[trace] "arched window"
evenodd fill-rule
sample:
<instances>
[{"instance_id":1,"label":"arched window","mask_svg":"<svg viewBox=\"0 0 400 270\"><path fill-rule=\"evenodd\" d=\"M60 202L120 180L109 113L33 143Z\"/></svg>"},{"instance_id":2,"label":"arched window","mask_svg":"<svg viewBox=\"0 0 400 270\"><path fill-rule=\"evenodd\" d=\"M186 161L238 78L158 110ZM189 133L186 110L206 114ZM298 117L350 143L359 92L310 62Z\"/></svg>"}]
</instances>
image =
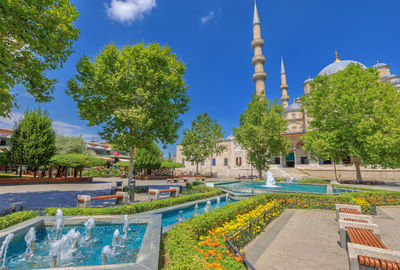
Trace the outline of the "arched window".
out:
<instances>
[{"instance_id":1,"label":"arched window","mask_svg":"<svg viewBox=\"0 0 400 270\"><path fill-rule=\"evenodd\" d=\"M292 129L292 131L296 131L297 130L295 126L293 126Z\"/></svg>"},{"instance_id":2,"label":"arched window","mask_svg":"<svg viewBox=\"0 0 400 270\"><path fill-rule=\"evenodd\" d=\"M295 119L296 118L296 114L294 113L292 113L292 119Z\"/></svg>"}]
</instances>

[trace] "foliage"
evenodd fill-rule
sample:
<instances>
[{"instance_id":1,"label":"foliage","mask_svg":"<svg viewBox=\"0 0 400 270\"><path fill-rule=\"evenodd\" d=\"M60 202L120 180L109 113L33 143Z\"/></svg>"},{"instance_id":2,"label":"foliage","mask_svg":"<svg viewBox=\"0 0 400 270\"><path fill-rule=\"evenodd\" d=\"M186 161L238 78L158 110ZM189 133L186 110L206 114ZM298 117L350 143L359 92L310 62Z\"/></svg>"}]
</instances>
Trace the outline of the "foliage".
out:
<instances>
[{"instance_id":1,"label":"foliage","mask_svg":"<svg viewBox=\"0 0 400 270\"><path fill-rule=\"evenodd\" d=\"M311 83L311 91L303 97L303 105L311 120L310 125L310 131L304 136L305 150L309 152L314 159L327 159L332 158L337 162L351 156L357 172L357 179L361 180L360 163L364 165L381 166L385 168L396 168L400 167L400 120L400 109L398 102L400 95L389 83L380 82L377 70L373 68L365 70L359 65L349 64L346 69L329 76L317 76Z\"/></svg>"},{"instance_id":2,"label":"foliage","mask_svg":"<svg viewBox=\"0 0 400 270\"><path fill-rule=\"evenodd\" d=\"M109 168L105 166L101 166L97 167L92 167L88 170L85 170L82 174L82 176L99 177L103 178L110 177L121 177L123 176L123 172L122 172L118 169L116 169L112 167Z\"/></svg>"},{"instance_id":3,"label":"foliage","mask_svg":"<svg viewBox=\"0 0 400 270\"><path fill-rule=\"evenodd\" d=\"M41 109L40 109L29 111L29 110L24 114L24 118L17 123L10 140L11 153L10 155L12 163L16 165L27 165L33 169L36 177L36 172L39 167L48 165L52 156L53 156L56 150L55 147L55 132L52 126L52 121L46 111L42 113Z\"/></svg>"},{"instance_id":4,"label":"foliage","mask_svg":"<svg viewBox=\"0 0 400 270\"><path fill-rule=\"evenodd\" d=\"M184 168L185 166L184 164L177 162L173 162L168 160L161 162L161 168L168 168L172 169L179 168Z\"/></svg>"},{"instance_id":5,"label":"foliage","mask_svg":"<svg viewBox=\"0 0 400 270\"><path fill-rule=\"evenodd\" d=\"M192 121L190 129L188 128L183 131L183 138L181 143L182 149L183 154L188 161L196 162L196 173L198 173L198 167L199 163L205 161L205 159L214 153L218 153L224 149L217 145L217 142L223 138L223 134L221 126L206 113L196 115L196 119Z\"/></svg>"},{"instance_id":6,"label":"foliage","mask_svg":"<svg viewBox=\"0 0 400 270\"><path fill-rule=\"evenodd\" d=\"M10 152L8 151L3 151L5 152L0 152L0 163L1 165L6 164L10 164Z\"/></svg>"},{"instance_id":7,"label":"foliage","mask_svg":"<svg viewBox=\"0 0 400 270\"><path fill-rule=\"evenodd\" d=\"M51 161L52 165L61 166L66 166L76 168L88 168L105 165L106 161L100 158L94 156L82 154L70 153L72 154L62 154L56 155L51 158Z\"/></svg>"},{"instance_id":8,"label":"foliage","mask_svg":"<svg viewBox=\"0 0 400 270\"><path fill-rule=\"evenodd\" d=\"M234 133L235 139L241 146L247 150L248 154L248 159L253 166L258 170L260 178L263 170L269 170L269 165L273 157L282 154L282 156L286 156L289 146L289 141L283 136L280 135L285 132L287 128L287 122L282 115L283 111L282 106L277 105L275 101L269 102L265 97L253 94L252 99L249 104L248 109L241 113L239 127L234 129Z\"/></svg>"},{"instance_id":9,"label":"foliage","mask_svg":"<svg viewBox=\"0 0 400 270\"><path fill-rule=\"evenodd\" d=\"M183 62L178 60L176 56L168 46L161 47L158 43L147 45L140 43L131 46L127 45L121 49L112 44L105 47L102 51L93 61L87 56L80 59L77 65L77 73L68 83L68 92L77 103L78 109L81 118L89 121L89 126L98 125L101 129L100 135L119 149L130 149L130 158L129 179L130 183L136 183L132 180L133 172L133 156L135 147L140 148L147 147L154 142L165 144L175 143L177 136L177 132L183 123L178 118L188 110L189 98L187 94L187 87L183 77L186 68Z\"/></svg>"},{"instance_id":10,"label":"foliage","mask_svg":"<svg viewBox=\"0 0 400 270\"><path fill-rule=\"evenodd\" d=\"M95 215L115 215L130 214L134 214L157 209L176 205L184 203L203 199L215 196L222 194L220 190L207 187L208 192L193 194L179 197L175 198L171 198L153 201L120 206L103 208L61 208L65 216ZM57 208L48 208L44 211L46 211L48 216L53 216L56 214Z\"/></svg>"},{"instance_id":11,"label":"foliage","mask_svg":"<svg viewBox=\"0 0 400 270\"><path fill-rule=\"evenodd\" d=\"M38 213L37 211L19 211L3 217L0 217L0 230L2 230L6 228L17 224L25 221L32 218L36 217Z\"/></svg>"},{"instance_id":12,"label":"foliage","mask_svg":"<svg viewBox=\"0 0 400 270\"><path fill-rule=\"evenodd\" d=\"M18 177L14 174L0 174L0 178L15 178ZM20 178L31 178L34 176L29 175L25 175Z\"/></svg>"},{"instance_id":13,"label":"foliage","mask_svg":"<svg viewBox=\"0 0 400 270\"><path fill-rule=\"evenodd\" d=\"M133 167L136 169L158 169L161 167L162 153L162 152L157 145L153 143L153 144L148 147L144 148L138 148L135 153L134 158L134 162Z\"/></svg>"},{"instance_id":14,"label":"foliage","mask_svg":"<svg viewBox=\"0 0 400 270\"><path fill-rule=\"evenodd\" d=\"M22 84L31 95L39 102L46 102L51 100L51 94L55 88L56 80L47 78L48 71L61 67L69 55L73 52L72 43L78 38L79 30L73 26L79 14L69 2L69 0L49 0L45 1L37 0L6 0L0 2L0 53L2 61L0 68L0 116L7 116L15 105L15 96L10 93L10 89L18 84Z\"/></svg>"},{"instance_id":15,"label":"foliage","mask_svg":"<svg viewBox=\"0 0 400 270\"><path fill-rule=\"evenodd\" d=\"M93 152L89 151L85 142L82 137L83 136L71 136L57 135L56 138L56 153L59 154L70 154L74 153L81 154L93 154Z\"/></svg>"}]
</instances>

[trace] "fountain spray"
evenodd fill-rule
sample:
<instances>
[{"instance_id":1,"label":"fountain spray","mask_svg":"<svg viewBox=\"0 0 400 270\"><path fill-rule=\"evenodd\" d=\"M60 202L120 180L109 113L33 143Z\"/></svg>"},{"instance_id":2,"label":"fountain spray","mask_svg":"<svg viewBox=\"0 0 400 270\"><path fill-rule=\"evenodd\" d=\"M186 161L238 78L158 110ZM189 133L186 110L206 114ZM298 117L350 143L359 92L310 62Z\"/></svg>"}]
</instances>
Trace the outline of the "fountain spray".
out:
<instances>
[{"instance_id":1,"label":"fountain spray","mask_svg":"<svg viewBox=\"0 0 400 270\"><path fill-rule=\"evenodd\" d=\"M198 203L197 205L196 203L195 208L194 216L197 216L198 214Z\"/></svg>"},{"instance_id":2,"label":"fountain spray","mask_svg":"<svg viewBox=\"0 0 400 270\"><path fill-rule=\"evenodd\" d=\"M227 205L229 201L229 193L226 193L225 196L225 201Z\"/></svg>"},{"instance_id":3,"label":"fountain spray","mask_svg":"<svg viewBox=\"0 0 400 270\"><path fill-rule=\"evenodd\" d=\"M2 259L2 265L1 267L2 269L5 268L6 257L7 253L8 246L14 236L14 234L12 233L7 235L0 248L0 262Z\"/></svg>"},{"instance_id":4,"label":"fountain spray","mask_svg":"<svg viewBox=\"0 0 400 270\"><path fill-rule=\"evenodd\" d=\"M126 240L127 238L129 227L129 222L128 215L124 215L124 228L123 226L124 236Z\"/></svg>"},{"instance_id":5,"label":"fountain spray","mask_svg":"<svg viewBox=\"0 0 400 270\"><path fill-rule=\"evenodd\" d=\"M112 245L113 251L116 251L117 249L118 242L120 234L119 230L117 228L114 232L113 236L113 240Z\"/></svg>"},{"instance_id":6,"label":"fountain spray","mask_svg":"<svg viewBox=\"0 0 400 270\"><path fill-rule=\"evenodd\" d=\"M216 206L217 208L220 207L220 197L217 197L217 205Z\"/></svg>"},{"instance_id":7,"label":"fountain spray","mask_svg":"<svg viewBox=\"0 0 400 270\"><path fill-rule=\"evenodd\" d=\"M104 246L101 253L102 259L102 264L107 264L108 259L110 256L112 251L109 245L105 246Z\"/></svg>"},{"instance_id":8,"label":"fountain spray","mask_svg":"<svg viewBox=\"0 0 400 270\"><path fill-rule=\"evenodd\" d=\"M29 256L34 254L35 250L36 236L36 232L34 227L31 227L28 232L25 236L24 238L26 243L27 247L25 254L26 257L30 257Z\"/></svg>"},{"instance_id":9,"label":"fountain spray","mask_svg":"<svg viewBox=\"0 0 400 270\"><path fill-rule=\"evenodd\" d=\"M86 228L87 232L87 239L86 239L87 241L91 239L92 237L92 233L93 229L95 226L95 221L93 217L90 217L84 224Z\"/></svg>"},{"instance_id":10,"label":"fountain spray","mask_svg":"<svg viewBox=\"0 0 400 270\"><path fill-rule=\"evenodd\" d=\"M61 209L59 208L58 207L56 214L56 235L55 239L58 240L59 238L59 234L62 229L64 225L63 218L63 213Z\"/></svg>"},{"instance_id":11,"label":"fountain spray","mask_svg":"<svg viewBox=\"0 0 400 270\"><path fill-rule=\"evenodd\" d=\"M211 202L208 200L206 205L204 209L204 212L207 213L211 210Z\"/></svg>"},{"instance_id":12,"label":"fountain spray","mask_svg":"<svg viewBox=\"0 0 400 270\"><path fill-rule=\"evenodd\" d=\"M60 257L61 251L62 246L64 241L61 239L62 240L57 240L50 245L50 253L49 253L51 261L51 267L53 268L57 267L57 264Z\"/></svg>"}]
</instances>

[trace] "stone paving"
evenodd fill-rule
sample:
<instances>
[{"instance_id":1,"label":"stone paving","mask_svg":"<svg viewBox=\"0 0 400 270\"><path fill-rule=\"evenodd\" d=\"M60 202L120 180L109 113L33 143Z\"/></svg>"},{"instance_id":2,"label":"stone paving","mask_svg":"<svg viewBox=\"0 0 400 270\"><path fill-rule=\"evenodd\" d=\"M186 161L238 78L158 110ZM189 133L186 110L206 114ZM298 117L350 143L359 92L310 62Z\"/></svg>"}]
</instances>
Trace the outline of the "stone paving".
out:
<instances>
[{"instance_id":1,"label":"stone paving","mask_svg":"<svg viewBox=\"0 0 400 270\"><path fill-rule=\"evenodd\" d=\"M6 208L10 209L15 203L17 210L22 203L24 210L37 210L49 207L75 207L77 203L76 199L78 194L94 196L110 195L111 188L115 183L117 181L123 181L123 185L128 185L128 179L114 178L95 178L92 183L57 184L20 185L8 186L0 186L0 211L2 211ZM149 188L160 188L164 189L173 186L185 186L184 183L167 184L166 180L137 180L135 184L139 187L149 186ZM147 201L149 197L144 193L135 193L135 202ZM105 203L108 205L113 205L115 200L92 201L92 206L101 206Z\"/></svg>"},{"instance_id":2,"label":"stone paving","mask_svg":"<svg viewBox=\"0 0 400 270\"><path fill-rule=\"evenodd\" d=\"M373 222L379 226L381 238L383 242L389 249L393 250L400 251L400 206L385 206L381 207L377 207L377 216L373 218Z\"/></svg>"},{"instance_id":3,"label":"stone paving","mask_svg":"<svg viewBox=\"0 0 400 270\"><path fill-rule=\"evenodd\" d=\"M245 251L249 260L257 270L267 269L276 270L286 269L291 270L335 269L339 270L348 269L348 265L346 249L340 248L339 243L338 226L335 217L335 212L319 210L301 210L287 209L281 216L268 226L266 230L262 233L246 247Z\"/></svg>"}]
</instances>

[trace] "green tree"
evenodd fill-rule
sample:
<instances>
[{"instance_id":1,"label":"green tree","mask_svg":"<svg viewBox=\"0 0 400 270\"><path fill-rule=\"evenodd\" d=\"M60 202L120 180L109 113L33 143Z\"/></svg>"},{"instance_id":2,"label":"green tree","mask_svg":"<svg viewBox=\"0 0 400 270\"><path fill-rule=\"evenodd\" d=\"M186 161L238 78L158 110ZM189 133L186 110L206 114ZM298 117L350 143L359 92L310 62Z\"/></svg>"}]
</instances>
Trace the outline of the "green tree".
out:
<instances>
[{"instance_id":1,"label":"green tree","mask_svg":"<svg viewBox=\"0 0 400 270\"><path fill-rule=\"evenodd\" d=\"M135 153L134 160L134 168L136 169L151 170L158 169L161 167L162 157L163 154L159 147L155 144L153 144L149 147L145 148L138 148Z\"/></svg>"},{"instance_id":2,"label":"green tree","mask_svg":"<svg viewBox=\"0 0 400 270\"><path fill-rule=\"evenodd\" d=\"M240 116L239 127L234 129L235 140L247 151L249 161L258 171L260 178L262 177L262 171L269 169L269 165L273 157L281 154L286 157L289 147L289 142L284 136L280 135L285 132L287 128L287 121L282 117L283 110L282 106L278 105L275 101L271 102L264 97L253 94L252 99L249 104L247 109Z\"/></svg>"},{"instance_id":3,"label":"green tree","mask_svg":"<svg viewBox=\"0 0 400 270\"><path fill-rule=\"evenodd\" d=\"M73 25L79 14L69 2L69 0L2 0L0 4L0 56L1 60L0 71L0 116L7 116L10 112L12 107L16 105L15 100L15 96L10 93L10 89L17 84L21 84L25 86L26 90L39 102L46 102L51 100L51 95L55 88L56 80L48 78L46 73L51 70L61 67L69 55L73 52L72 45L79 35L79 29L75 28Z\"/></svg>"},{"instance_id":4,"label":"green tree","mask_svg":"<svg viewBox=\"0 0 400 270\"><path fill-rule=\"evenodd\" d=\"M185 156L187 160L196 163L196 174L198 171L199 163L205 161L208 157L212 157L213 153L218 154L225 148L217 143L222 139L224 134L220 125L206 113L196 115L196 119L192 121L190 129L188 128L183 131L183 138L181 143L183 155Z\"/></svg>"},{"instance_id":5,"label":"green tree","mask_svg":"<svg viewBox=\"0 0 400 270\"><path fill-rule=\"evenodd\" d=\"M42 166L47 166L51 158L55 153L56 150L55 145L55 132L52 126L52 121L46 111L43 113L39 107L39 109L30 111L29 109L24 115L24 118L18 122L10 139L10 157L13 163L20 166L25 165L29 166L34 172L34 177L36 177L37 170ZM20 175L21 177L22 170L20 170Z\"/></svg>"},{"instance_id":6,"label":"green tree","mask_svg":"<svg viewBox=\"0 0 400 270\"><path fill-rule=\"evenodd\" d=\"M74 172L74 176L76 177L79 170L81 178L83 168L89 168L98 166L102 166L106 165L106 160L91 155L76 153L68 153L66 154L58 154L53 156L50 161L51 164L57 166L57 172L56 177L59 177L65 173L67 167L71 167L75 169Z\"/></svg>"},{"instance_id":7,"label":"green tree","mask_svg":"<svg viewBox=\"0 0 400 270\"><path fill-rule=\"evenodd\" d=\"M132 46L128 45L120 49L111 44L105 47L102 51L93 61L87 56L82 58L77 65L77 74L69 81L67 93L71 94L73 98L78 104L78 112L81 118L89 121L89 125L99 125L101 129L100 135L106 140L122 149L130 149L129 183L134 186L130 189L134 190L135 182L133 178L133 159L135 147L140 148L147 147L154 142L165 144L174 143L177 138L177 132L182 124L178 117L187 111L189 99L187 92L187 87L183 78L186 67L182 61L177 60L177 57L168 46L161 47L157 44L146 45L141 43ZM135 194L131 194L132 201Z\"/></svg>"},{"instance_id":8,"label":"green tree","mask_svg":"<svg viewBox=\"0 0 400 270\"><path fill-rule=\"evenodd\" d=\"M95 155L94 151L89 151L85 142L82 137L83 136L71 136L57 135L56 138L56 153L59 154L68 154L72 153L83 154Z\"/></svg>"},{"instance_id":9,"label":"green tree","mask_svg":"<svg viewBox=\"0 0 400 270\"><path fill-rule=\"evenodd\" d=\"M364 70L360 65L350 64L345 69L330 76L317 76L310 85L312 90L303 98L304 108L311 119L309 132L304 136L305 148L316 158L334 158L336 162L344 158L351 157L356 169L356 178L362 181L360 165L389 168L398 168L400 164L400 108L399 104L400 94L388 83L381 83L377 70L373 68Z\"/></svg>"}]
</instances>

